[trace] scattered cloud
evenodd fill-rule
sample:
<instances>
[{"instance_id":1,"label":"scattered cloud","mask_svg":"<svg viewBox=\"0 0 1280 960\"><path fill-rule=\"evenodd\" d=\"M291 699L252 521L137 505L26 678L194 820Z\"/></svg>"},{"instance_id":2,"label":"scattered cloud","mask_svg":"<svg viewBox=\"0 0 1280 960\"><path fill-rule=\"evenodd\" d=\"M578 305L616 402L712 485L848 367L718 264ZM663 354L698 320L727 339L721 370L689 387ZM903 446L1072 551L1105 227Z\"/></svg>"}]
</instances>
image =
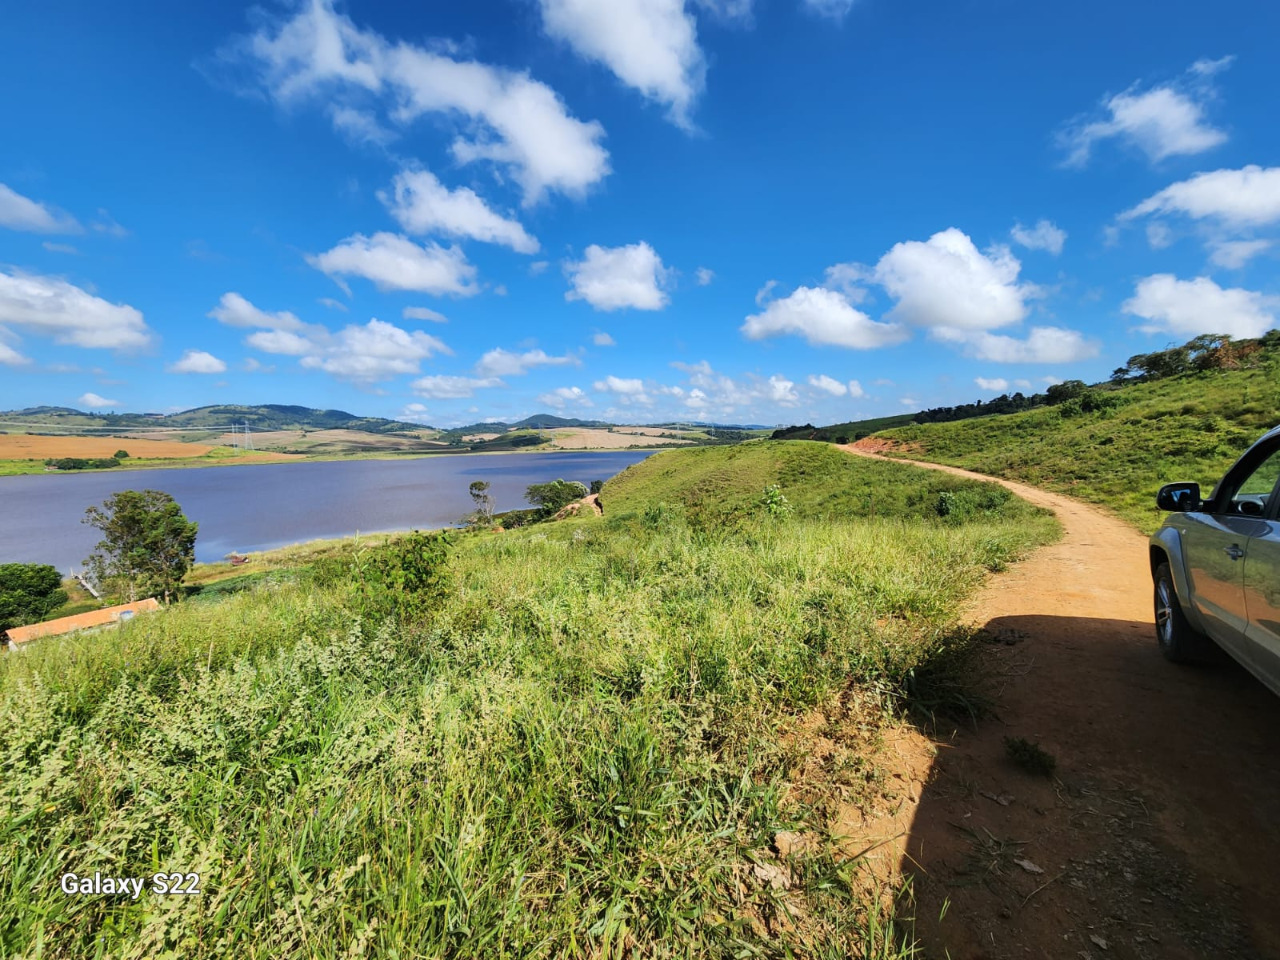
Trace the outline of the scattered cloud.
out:
<instances>
[{"instance_id":1,"label":"scattered cloud","mask_svg":"<svg viewBox=\"0 0 1280 960\"><path fill-rule=\"evenodd\" d=\"M860 304L867 298L868 292L864 284L874 280L874 271L866 265L854 262L839 263L827 268L825 272L823 286L841 292L853 304ZM757 304L759 304L761 295L757 294Z\"/></svg>"},{"instance_id":2,"label":"scattered cloud","mask_svg":"<svg viewBox=\"0 0 1280 960\"><path fill-rule=\"evenodd\" d=\"M361 383L371 383L389 379L398 375L419 373L421 361L439 353L452 353L442 341L419 331L410 332L375 318L363 326L349 325L316 345L316 350L301 358L300 363L304 368L319 369L345 380Z\"/></svg>"},{"instance_id":3,"label":"scattered cloud","mask_svg":"<svg viewBox=\"0 0 1280 960\"><path fill-rule=\"evenodd\" d=\"M583 260L567 264L566 269L572 289L565 294L565 300L584 300L597 310L606 311L628 308L643 310L660 310L669 303L665 289L670 279L670 273L654 249L646 241L614 248L606 248L593 244L586 248Z\"/></svg>"},{"instance_id":4,"label":"scattered cloud","mask_svg":"<svg viewBox=\"0 0 1280 960\"><path fill-rule=\"evenodd\" d=\"M692 105L705 87L706 63L697 42L696 25L683 0L612 0L607 5L585 0L540 0L544 28L549 35L565 42L582 57L605 65L618 79L652 101L667 106L670 121L689 129Z\"/></svg>"},{"instance_id":5,"label":"scattered cloud","mask_svg":"<svg viewBox=\"0 0 1280 960\"><path fill-rule=\"evenodd\" d=\"M349 311L347 305L333 298L327 297L318 298L317 302L326 307L335 310L345 313Z\"/></svg>"},{"instance_id":6,"label":"scattered cloud","mask_svg":"<svg viewBox=\"0 0 1280 960\"><path fill-rule=\"evenodd\" d=\"M1198 220L1211 220L1229 228L1259 227L1280 222L1280 167L1263 168L1255 164L1238 169L1223 169L1197 174L1189 179L1172 184L1120 215L1118 219L1124 221L1151 215L1181 215Z\"/></svg>"},{"instance_id":7,"label":"scattered cloud","mask_svg":"<svg viewBox=\"0 0 1280 960\"><path fill-rule=\"evenodd\" d=\"M557 409L563 409L570 405L581 407L592 407L593 403L582 389L576 386L560 387L541 395L537 398L538 402Z\"/></svg>"},{"instance_id":8,"label":"scattered cloud","mask_svg":"<svg viewBox=\"0 0 1280 960\"><path fill-rule=\"evenodd\" d=\"M616 342L608 332L599 331L592 335L592 344L602 347L615 346Z\"/></svg>"},{"instance_id":9,"label":"scattered cloud","mask_svg":"<svg viewBox=\"0 0 1280 960\"><path fill-rule=\"evenodd\" d=\"M75 246L68 244L49 241L44 241L42 244L43 248L50 252L71 255L79 255L80 251Z\"/></svg>"},{"instance_id":10,"label":"scattered cloud","mask_svg":"<svg viewBox=\"0 0 1280 960\"><path fill-rule=\"evenodd\" d=\"M978 377L974 379L974 383L982 390L995 393L1002 393L1008 389L1009 385L1009 381L1003 378L990 378Z\"/></svg>"},{"instance_id":11,"label":"scattered cloud","mask_svg":"<svg viewBox=\"0 0 1280 960\"><path fill-rule=\"evenodd\" d=\"M428 408L423 404L414 402L405 405L399 414L397 418L402 421L427 425Z\"/></svg>"},{"instance_id":12,"label":"scattered cloud","mask_svg":"<svg viewBox=\"0 0 1280 960\"><path fill-rule=\"evenodd\" d=\"M130 235L130 231L114 220L106 209L100 208L97 211L97 219L91 222L90 226L96 232L117 238L123 238Z\"/></svg>"},{"instance_id":13,"label":"scattered cloud","mask_svg":"<svg viewBox=\"0 0 1280 960\"><path fill-rule=\"evenodd\" d=\"M693 0L698 7L715 18L727 24L746 26L752 22L754 0Z\"/></svg>"},{"instance_id":14,"label":"scattered cloud","mask_svg":"<svg viewBox=\"0 0 1280 960\"><path fill-rule=\"evenodd\" d=\"M1240 288L1222 288L1206 276L1183 282L1170 274L1158 274L1144 278L1137 283L1134 296L1121 305L1124 312L1149 322L1141 328L1146 332L1166 332L1182 336L1194 336L1205 333L1224 334L1237 338L1258 337L1276 325L1275 309L1280 305L1280 299Z\"/></svg>"},{"instance_id":15,"label":"scattered cloud","mask_svg":"<svg viewBox=\"0 0 1280 960\"><path fill-rule=\"evenodd\" d=\"M426 321L437 323L443 323L447 322L447 317L437 311L424 307L405 307L402 312L403 319L410 320Z\"/></svg>"},{"instance_id":16,"label":"scattered cloud","mask_svg":"<svg viewBox=\"0 0 1280 960\"><path fill-rule=\"evenodd\" d=\"M77 403L82 407L94 409L116 408L120 406L119 400L105 398L93 392L87 392L78 398Z\"/></svg>"},{"instance_id":17,"label":"scattered cloud","mask_svg":"<svg viewBox=\"0 0 1280 960\"><path fill-rule=\"evenodd\" d=\"M1036 286L1016 283L1021 265L1007 247L995 246L985 254L979 251L968 236L954 227L930 236L929 240L898 242L875 266L874 277L897 302L888 318L926 329L981 330L1016 324L1026 316L1026 300L1040 293Z\"/></svg>"},{"instance_id":18,"label":"scattered cloud","mask_svg":"<svg viewBox=\"0 0 1280 960\"><path fill-rule=\"evenodd\" d=\"M1170 246L1174 240L1172 230L1164 222L1156 221L1147 225L1146 234L1149 246L1153 249L1164 249Z\"/></svg>"},{"instance_id":19,"label":"scattered cloud","mask_svg":"<svg viewBox=\"0 0 1280 960\"><path fill-rule=\"evenodd\" d=\"M550 191L579 197L609 173L608 153L601 145L603 126L574 118L554 90L524 73L456 57L443 43L426 46L407 41L393 41L335 11L332 0L310 0L287 18L262 17L258 30L224 45L208 68L242 82L245 70L252 74L255 86L284 107L310 102L324 107L344 136L384 127L398 132L428 114L443 123L456 123L457 134L449 150L460 165L484 161L494 164L522 188L525 205L533 205ZM353 124L351 111L364 114Z\"/></svg>"},{"instance_id":20,"label":"scattered cloud","mask_svg":"<svg viewBox=\"0 0 1280 960\"><path fill-rule=\"evenodd\" d=\"M221 297L218 305L206 315L228 326L289 331L301 331L307 326L294 314L288 311L269 312L259 309L237 292L228 292Z\"/></svg>"},{"instance_id":21,"label":"scattered cloud","mask_svg":"<svg viewBox=\"0 0 1280 960\"><path fill-rule=\"evenodd\" d=\"M800 398L796 391L794 382L780 375L772 375L766 383L766 391L765 396L767 400L782 406L795 406L800 402Z\"/></svg>"},{"instance_id":22,"label":"scattered cloud","mask_svg":"<svg viewBox=\"0 0 1280 960\"><path fill-rule=\"evenodd\" d=\"M977 359L1001 363L1070 363L1098 356L1101 348L1097 342L1088 340L1078 331L1055 327L1032 327L1025 339L979 331L961 331L944 328L933 332L938 339L960 345L966 354Z\"/></svg>"},{"instance_id":23,"label":"scattered cloud","mask_svg":"<svg viewBox=\"0 0 1280 960\"><path fill-rule=\"evenodd\" d=\"M258 308L237 293L231 292L224 295L209 316L231 326L259 328L244 340L249 347L266 353L298 357L301 367L321 370L344 380L364 384L390 379L398 375L419 373L421 361L438 354L450 355L452 351L439 339L419 331L407 331L387 322L372 319L363 325L350 324L335 332L320 324L305 324L289 311L268 312Z\"/></svg>"},{"instance_id":24,"label":"scattered cloud","mask_svg":"<svg viewBox=\"0 0 1280 960\"><path fill-rule=\"evenodd\" d=\"M144 349L152 343L152 334L139 310L124 304L113 304L82 289L61 278L0 269L0 326L22 330L41 336L51 337L55 343L90 348L100 348L127 351Z\"/></svg>"},{"instance_id":25,"label":"scattered cloud","mask_svg":"<svg viewBox=\"0 0 1280 960\"><path fill-rule=\"evenodd\" d=\"M838 22L843 20L852 9L855 4L856 0L802 0L803 7L809 12L818 16L831 19Z\"/></svg>"},{"instance_id":26,"label":"scattered cloud","mask_svg":"<svg viewBox=\"0 0 1280 960\"><path fill-rule=\"evenodd\" d=\"M226 363L220 359L205 351L190 349L185 351L180 359L168 367L169 372L183 374L217 374L224 373L227 369Z\"/></svg>"},{"instance_id":27,"label":"scattered cloud","mask_svg":"<svg viewBox=\"0 0 1280 960\"><path fill-rule=\"evenodd\" d=\"M808 376L808 384L821 392L837 397L848 396L855 399L865 396L865 392L857 380L851 380L846 383L822 374Z\"/></svg>"},{"instance_id":28,"label":"scattered cloud","mask_svg":"<svg viewBox=\"0 0 1280 960\"><path fill-rule=\"evenodd\" d=\"M695 281L700 286L707 286L714 280L715 274L711 269L704 267L698 267L695 272Z\"/></svg>"},{"instance_id":29,"label":"scattered cloud","mask_svg":"<svg viewBox=\"0 0 1280 960\"><path fill-rule=\"evenodd\" d=\"M32 363L31 359L23 355L0 339L0 365L13 366L24 366ZM4 330L0 330L1 335Z\"/></svg>"},{"instance_id":30,"label":"scattered cloud","mask_svg":"<svg viewBox=\"0 0 1280 960\"><path fill-rule=\"evenodd\" d=\"M1210 261L1226 269L1241 269L1253 258L1265 252L1273 246L1274 241L1262 239L1253 240L1219 241L1211 244Z\"/></svg>"},{"instance_id":31,"label":"scattered cloud","mask_svg":"<svg viewBox=\"0 0 1280 960\"><path fill-rule=\"evenodd\" d=\"M422 377L413 381L410 387L415 394L428 398L443 399L456 399L472 397L476 390L504 386L503 381L495 377L475 378L460 376L437 375Z\"/></svg>"},{"instance_id":32,"label":"scattered cloud","mask_svg":"<svg viewBox=\"0 0 1280 960\"><path fill-rule=\"evenodd\" d=\"M70 215L23 196L0 182L0 227L18 231L51 234L80 233L84 228Z\"/></svg>"},{"instance_id":33,"label":"scattered cloud","mask_svg":"<svg viewBox=\"0 0 1280 960\"><path fill-rule=\"evenodd\" d=\"M446 248L434 242L422 247L403 236L380 231L371 237L355 233L327 252L306 257L309 264L331 276L359 276L371 280L380 291L410 291L441 295L472 296L480 291L474 281L477 269L468 262L460 248L453 246Z\"/></svg>"},{"instance_id":34,"label":"scattered cloud","mask_svg":"<svg viewBox=\"0 0 1280 960\"><path fill-rule=\"evenodd\" d=\"M548 261L542 260L529 263L528 271L531 276L538 276L545 272L550 265Z\"/></svg>"},{"instance_id":35,"label":"scattered cloud","mask_svg":"<svg viewBox=\"0 0 1280 960\"><path fill-rule=\"evenodd\" d=\"M394 178L392 195L380 191L378 197L406 232L419 235L440 234L502 245L521 253L532 254L539 250L539 242L527 233L518 221L506 218L493 210L471 189L463 187L452 190L444 186L436 176L427 170L403 170Z\"/></svg>"},{"instance_id":36,"label":"scattered cloud","mask_svg":"<svg viewBox=\"0 0 1280 960\"><path fill-rule=\"evenodd\" d=\"M476 371L483 376L492 377L523 375L533 368L543 366L580 365L581 360L575 355L552 356L539 349L530 350L522 353L516 353L500 348L496 348L484 354L476 366Z\"/></svg>"},{"instance_id":37,"label":"scattered cloud","mask_svg":"<svg viewBox=\"0 0 1280 960\"><path fill-rule=\"evenodd\" d=\"M269 374L275 372L276 367L273 365L265 365L255 358L250 357L242 361L241 368L244 372Z\"/></svg>"},{"instance_id":38,"label":"scattered cloud","mask_svg":"<svg viewBox=\"0 0 1280 960\"><path fill-rule=\"evenodd\" d=\"M1136 85L1121 93L1103 99L1101 117L1076 119L1059 134L1060 145L1067 153L1066 166L1082 167L1087 164L1096 144L1111 139L1118 139L1141 150L1154 163L1172 156L1196 155L1218 146L1227 140L1227 134L1209 123L1205 115L1205 106L1216 94L1210 78L1231 63L1229 57L1219 61L1197 61L1183 78L1144 90ZM1212 69L1205 69L1204 64L1220 64Z\"/></svg>"},{"instance_id":39,"label":"scattered cloud","mask_svg":"<svg viewBox=\"0 0 1280 960\"><path fill-rule=\"evenodd\" d=\"M1033 228L1026 228L1019 222L1011 229L1011 236L1015 243L1032 250L1043 250L1057 257L1062 251L1068 234L1046 219L1040 219Z\"/></svg>"},{"instance_id":40,"label":"scattered cloud","mask_svg":"<svg viewBox=\"0 0 1280 960\"><path fill-rule=\"evenodd\" d=\"M855 349L873 349L906 340L907 332L900 324L875 322L869 316L853 307L845 294L825 288L800 287L787 297L768 302L761 313L748 316L740 329L750 339L757 340L779 335L790 334L802 336L813 346L832 345Z\"/></svg>"}]
</instances>

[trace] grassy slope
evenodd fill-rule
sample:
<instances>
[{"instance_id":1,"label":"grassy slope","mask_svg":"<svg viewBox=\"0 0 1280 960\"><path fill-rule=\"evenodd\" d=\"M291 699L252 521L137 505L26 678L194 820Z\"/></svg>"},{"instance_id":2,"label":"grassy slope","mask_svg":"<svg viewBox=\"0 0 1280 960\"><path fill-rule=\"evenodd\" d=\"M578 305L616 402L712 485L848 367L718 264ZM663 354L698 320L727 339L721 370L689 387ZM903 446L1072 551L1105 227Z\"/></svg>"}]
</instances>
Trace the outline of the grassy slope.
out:
<instances>
[{"instance_id":1,"label":"grassy slope","mask_svg":"<svg viewBox=\"0 0 1280 960\"><path fill-rule=\"evenodd\" d=\"M918 425L881 432L878 436L911 444L904 456L951 464L1060 491L1106 506L1144 530L1156 527L1161 516L1154 507L1154 495L1161 483L1193 479L1210 488L1237 457L1266 430L1280 422L1280 366L1274 361L1255 370L1205 373L1128 386L1118 392L1125 404L1112 410L1064 418L1059 407L949 423Z\"/></svg>"},{"instance_id":2,"label":"grassy slope","mask_svg":"<svg viewBox=\"0 0 1280 960\"><path fill-rule=\"evenodd\" d=\"M23 655L0 658L0 713L12 719L0 756L0 956L43 948L45 956L337 957L361 947L371 955L480 957L593 956L899 955L844 867L823 851L786 863L796 882L789 893L761 884L752 864L775 864L768 846L779 828L822 824L818 801L797 801L787 781L805 747L798 719L838 698L852 680L872 702L890 703L951 643L955 605L985 574L1055 534L1053 520L984 486L852 458L819 444L792 443L678 451L654 456L605 486L607 516L463 538L450 562L448 599L426 622L407 624L356 616L356 593L343 587L319 588L297 572L269 571L255 587L211 603L187 603L104 634L41 642ZM198 898L142 896L137 902L63 896L56 885L62 872L149 875L159 869L200 872L206 892ZM829 788L857 798L876 789L865 763L847 762ZM756 504L766 483L780 483L796 512L767 517ZM937 515L942 498L972 509Z\"/></svg>"}]
</instances>

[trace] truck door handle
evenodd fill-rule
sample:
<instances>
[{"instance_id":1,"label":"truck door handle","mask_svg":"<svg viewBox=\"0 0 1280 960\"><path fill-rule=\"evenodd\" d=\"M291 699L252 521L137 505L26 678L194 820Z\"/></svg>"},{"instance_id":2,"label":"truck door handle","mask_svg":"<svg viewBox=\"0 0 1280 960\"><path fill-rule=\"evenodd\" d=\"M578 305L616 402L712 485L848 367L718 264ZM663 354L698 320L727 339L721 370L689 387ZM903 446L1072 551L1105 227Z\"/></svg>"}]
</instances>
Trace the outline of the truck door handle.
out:
<instances>
[{"instance_id":1,"label":"truck door handle","mask_svg":"<svg viewBox=\"0 0 1280 960\"><path fill-rule=\"evenodd\" d=\"M1234 561L1241 559L1245 555L1245 551L1236 543L1224 548L1224 552Z\"/></svg>"}]
</instances>

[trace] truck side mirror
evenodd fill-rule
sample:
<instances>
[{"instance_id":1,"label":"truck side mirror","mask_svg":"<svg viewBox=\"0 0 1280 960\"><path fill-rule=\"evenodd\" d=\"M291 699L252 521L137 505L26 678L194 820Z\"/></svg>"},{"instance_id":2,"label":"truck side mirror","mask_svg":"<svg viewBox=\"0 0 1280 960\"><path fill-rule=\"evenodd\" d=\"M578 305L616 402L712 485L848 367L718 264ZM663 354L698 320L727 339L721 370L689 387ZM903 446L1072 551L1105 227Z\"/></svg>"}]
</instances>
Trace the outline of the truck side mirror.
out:
<instances>
[{"instance_id":1,"label":"truck side mirror","mask_svg":"<svg viewBox=\"0 0 1280 960\"><path fill-rule=\"evenodd\" d=\"M1161 510L1177 512L1190 512L1200 509L1202 505L1199 484L1192 482L1181 482L1163 485L1157 494L1156 505Z\"/></svg>"}]
</instances>

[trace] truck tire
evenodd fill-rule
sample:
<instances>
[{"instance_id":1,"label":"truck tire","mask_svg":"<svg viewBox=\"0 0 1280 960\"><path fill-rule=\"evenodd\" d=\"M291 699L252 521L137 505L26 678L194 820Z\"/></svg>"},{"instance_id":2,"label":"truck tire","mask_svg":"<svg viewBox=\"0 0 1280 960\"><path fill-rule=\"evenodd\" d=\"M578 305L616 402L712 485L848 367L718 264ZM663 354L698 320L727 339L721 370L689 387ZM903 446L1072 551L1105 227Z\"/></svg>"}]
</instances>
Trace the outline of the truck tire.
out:
<instances>
[{"instance_id":1,"label":"truck tire","mask_svg":"<svg viewBox=\"0 0 1280 960\"><path fill-rule=\"evenodd\" d=\"M1186 618L1176 591L1170 565L1165 561L1156 568L1154 582L1154 608L1157 641L1165 658L1173 662L1182 663L1201 662L1209 657L1212 644L1209 639L1195 630Z\"/></svg>"}]
</instances>

